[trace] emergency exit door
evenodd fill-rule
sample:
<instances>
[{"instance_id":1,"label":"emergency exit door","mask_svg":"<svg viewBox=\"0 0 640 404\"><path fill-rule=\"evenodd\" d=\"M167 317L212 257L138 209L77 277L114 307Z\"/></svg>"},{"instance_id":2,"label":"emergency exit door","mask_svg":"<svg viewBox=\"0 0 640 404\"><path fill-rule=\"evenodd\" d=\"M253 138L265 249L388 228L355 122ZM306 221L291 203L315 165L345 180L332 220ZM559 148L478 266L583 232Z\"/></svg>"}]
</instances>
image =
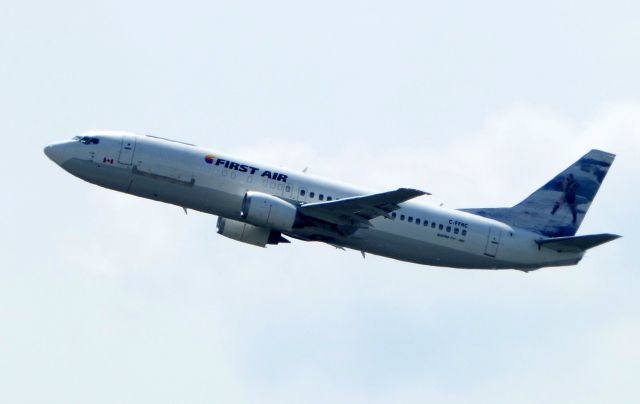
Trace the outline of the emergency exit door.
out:
<instances>
[{"instance_id":1,"label":"emergency exit door","mask_svg":"<svg viewBox=\"0 0 640 404\"><path fill-rule=\"evenodd\" d=\"M308 190L304 187L299 187L301 188L298 188L297 200L302 203L306 202L307 194Z\"/></svg>"}]
</instances>

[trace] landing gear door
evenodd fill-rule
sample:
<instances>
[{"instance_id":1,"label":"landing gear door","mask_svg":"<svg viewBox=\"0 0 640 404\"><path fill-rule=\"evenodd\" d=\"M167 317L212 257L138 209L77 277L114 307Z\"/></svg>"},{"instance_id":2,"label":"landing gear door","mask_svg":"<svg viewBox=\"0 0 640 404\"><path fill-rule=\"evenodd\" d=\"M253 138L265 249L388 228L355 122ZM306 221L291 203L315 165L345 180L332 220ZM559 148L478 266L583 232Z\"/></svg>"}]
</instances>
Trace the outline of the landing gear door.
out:
<instances>
[{"instance_id":1,"label":"landing gear door","mask_svg":"<svg viewBox=\"0 0 640 404\"><path fill-rule=\"evenodd\" d=\"M127 135L123 135L121 147L119 156L118 161L121 164L130 165L132 164L134 152L136 144L136 140L134 136Z\"/></svg>"},{"instance_id":2,"label":"landing gear door","mask_svg":"<svg viewBox=\"0 0 640 404\"><path fill-rule=\"evenodd\" d=\"M495 227L491 227L489 231L488 238L484 254L491 257L495 257L499 246L501 235L501 230Z\"/></svg>"}]
</instances>

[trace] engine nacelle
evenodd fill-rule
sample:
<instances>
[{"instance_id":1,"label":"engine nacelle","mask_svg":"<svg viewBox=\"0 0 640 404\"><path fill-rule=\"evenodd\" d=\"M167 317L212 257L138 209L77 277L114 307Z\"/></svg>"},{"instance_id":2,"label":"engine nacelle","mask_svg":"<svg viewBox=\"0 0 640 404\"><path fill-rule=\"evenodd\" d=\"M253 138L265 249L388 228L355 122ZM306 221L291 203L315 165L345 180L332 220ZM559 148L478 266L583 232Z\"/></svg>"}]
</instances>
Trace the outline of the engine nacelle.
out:
<instances>
[{"instance_id":1,"label":"engine nacelle","mask_svg":"<svg viewBox=\"0 0 640 404\"><path fill-rule=\"evenodd\" d=\"M277 244L281 242L287 243L290 241L282 237L281 233L265 227L261 227L221 217L219 217L217 223L217 232L222 235L231 239L262 247L264 247L268 244Z\"/></svg>"},{"instance_id":2,"label":"engine nacelle","mask_svg":"<svg viewBox=\"0 0 640 404\"><path fill-rule=\"evenodd\" d=\"M248 222L256 226L265 227L280 231L288 231L292 229L298 215L296 206L277 197L263 193L251 191L246 193L243 201L241 211L241 217Z\"/></svg>"}]
</instances>

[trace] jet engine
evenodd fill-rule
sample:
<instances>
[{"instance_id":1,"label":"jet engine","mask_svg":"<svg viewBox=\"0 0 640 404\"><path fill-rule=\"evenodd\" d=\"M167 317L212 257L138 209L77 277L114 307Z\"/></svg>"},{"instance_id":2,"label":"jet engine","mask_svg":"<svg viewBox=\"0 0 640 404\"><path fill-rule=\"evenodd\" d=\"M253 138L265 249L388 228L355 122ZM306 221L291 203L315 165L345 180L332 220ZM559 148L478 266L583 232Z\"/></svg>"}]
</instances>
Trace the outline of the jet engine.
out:
<instances>
[{"instance_id":1,"label":"jet engine","mask_svg":"<svg viewBox=\"0 0 640 404\"><path fill-rule=\"evenodd\" d=\"M277 197L268 194L252 191L248 191L245 195L242 205L241 212L241 217L248 222L256 226L265 227L280 231L288 231L292 229L298 216L297 207L292 204Z\"/></svg>"},{"instance_id":2,"label":"jet engine","mask_svg":"<svg viewBox=\"0 0 640 404\"><path fill-rule=\"evenodd\" d=\"M261 227L221 217L219 217L217 223L217 233L232 239L257 246L264 247L268 244L289 243L289 240L285 239L279 232L266 227Z\"/></svg>"}]
</instances>

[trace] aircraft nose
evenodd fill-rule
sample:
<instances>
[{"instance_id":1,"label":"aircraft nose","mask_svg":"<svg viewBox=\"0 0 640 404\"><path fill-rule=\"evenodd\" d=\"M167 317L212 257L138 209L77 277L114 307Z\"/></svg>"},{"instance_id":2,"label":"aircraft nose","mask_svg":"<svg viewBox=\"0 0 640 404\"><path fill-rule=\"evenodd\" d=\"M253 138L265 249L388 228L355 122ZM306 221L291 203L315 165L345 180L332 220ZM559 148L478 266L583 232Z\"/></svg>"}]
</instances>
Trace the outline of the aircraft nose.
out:
<instances>
[{"instance_id":1,"label":"aircraft nose","mask_svg":"<svg viewBox=\"0 0 640 404\"><path fill-rule=\"evenodd\" d=\"M62 164L64 161L64 146L61 144L52 144L45 147L44 150L45 155L58 165Z\"/></svg>"}]
</instances>

